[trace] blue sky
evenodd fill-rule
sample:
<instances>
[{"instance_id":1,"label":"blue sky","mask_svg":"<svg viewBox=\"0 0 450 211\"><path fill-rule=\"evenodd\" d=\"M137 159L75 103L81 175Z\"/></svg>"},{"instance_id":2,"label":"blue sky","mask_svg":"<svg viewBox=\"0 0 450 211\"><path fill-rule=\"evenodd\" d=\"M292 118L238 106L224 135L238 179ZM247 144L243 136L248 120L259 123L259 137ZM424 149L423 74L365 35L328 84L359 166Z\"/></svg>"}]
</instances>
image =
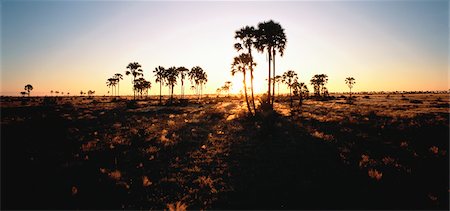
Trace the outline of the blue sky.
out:
<instances>
[{"instance_id":1,"label":"blue sky","mask_svg":"<svg viewBox=\"0 0 450 211\"><path fill-rule=\"evenodd\" d=\"M344 81L345 77L352 76L356 78L355 91L406 90L448 90L449 6L448 1L332 1L312 2L304 1L274 2L174 2L130 1L1 1L1 95L11 95L20 92L25 84L30 83L35 87L34 93L47 96L51 90L77 93L90 89L105 95L108 89L105 84L107 78L118 72L124 73L128 62L139 62L143 67L145 78L153 83L152 94L160 93L151 71L157 66L185 66L189 68L199 65L208 73L209 81L205 91L212 93L226 81L231 80L235 83L234 92L239 92L241 76L232 77L230 73L231 60L239 54L233 49L235 31L246 25L256 25L260 22L272 19L284 26L288 41L284 57L277 59L277 74L292 69L298 73L301 81L307 82L315 74L324 73L329 76L328 89L333 92L348 91ZM255 78L257 91L264 91L267 66L265 54L256 54L257 69ZM131 78L125 77L121 84L121 94L131 94Z\"/></svg>"}]
</instances>

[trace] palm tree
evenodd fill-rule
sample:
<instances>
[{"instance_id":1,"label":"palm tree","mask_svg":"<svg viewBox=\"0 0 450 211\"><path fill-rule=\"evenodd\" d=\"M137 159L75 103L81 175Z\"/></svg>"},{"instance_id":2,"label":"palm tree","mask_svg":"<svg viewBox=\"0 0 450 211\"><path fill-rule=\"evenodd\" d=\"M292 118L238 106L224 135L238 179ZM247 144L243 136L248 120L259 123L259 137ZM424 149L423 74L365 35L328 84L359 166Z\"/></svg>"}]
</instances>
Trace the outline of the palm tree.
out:
<instances>
[{"instance_id":1,"label":"palm tree","mask_svg":"<svg viewBox=\"0 0 450 211\"><path fill-rule=\"evenodd\" d=\"M232 82L230 81L226 81L224 87L223 85L222 89L227 92L227 96L229 97L229 93L232 86Z\"/></svg>"},{"instance_id":2,"label":"palm tree","mask_svg":"<svg viewBox=\"0 0 450 211\"><path fill-rule=\"evenodd\" d=\"M53 90L50 91L52 97L53 94Z\"/></svg>"},{"instance_id":3,"label":"palm tree","mask_svg":"<svg viewBox=\"0 0 450 211\"><path fill-rule=\"evenodd\" d=\"M143 71L141 68L140 70L141 66L139 63L135 62L131 63L130 62L126 68L130 70L125 72L126 75L130 75L130 73L133 77L132 83L134 84L135 81L137 76L143 76ZM134 99L136 94L134 88L134 86L133 85Z\"/></svg>"},{"instance_id":4,"label":"palm tree","mask_svg":"<svg viewBox=\"0 0 450 211\"><path fill-rule=\"evenodd\" d=\"M293 84L294 81L297 81L298 78L297 73L291 70L289 70L283 74L282 78L282 82L286 84L289 88L290 103L291 107L293 102L292 95L292 88L294 87Z\"/></svg>"},{"instance_id":5,"label":"palm tree","mask_svg":"<svg viewBox=\"0 0 450 211\"><path fill-rule=\"evenodd\" d=\"M325 74L317 74L313 76L313 77L310 81L311 85L315 86L314 87L315 95L319 97L320 97L320 91L321 93L321 89L324 94L326 87L325 89L325 84L326 84L328 80L328 76Z\"/></svg>"},{"instance_id":6,"label":"palm tree","mask_svg":"<svg viewBox=\"0 0 450 211\"><path fill-rule=\"evenodd\" d=\"M108 87L111 87L111 95L112 97L114 93L113 90L114 85L115 87L116 79L112 78L108 78L110 79L107 79L106 83Z\"/></svg>"},{"instance_id":7,"label":"palm tree","mask_svg":"<svg viewBox=\"0 0 450 211\"><path fill-rule=\"evenodd\" d=\"M161 105L162 103L162 92L161 94L162 86L163 81L164 83L166 71L164 67L160 66L159 66L152 72L155 73L155 77L156 77L155 81L156 83L160 83L160 97L159 99Z\"/></svg>"},{"instance_id":8,"label":"palm tree","mask_svg":"<svg viewBox=\"0 0 450 211\"><path fill-rule=\"evenodd\" d=\"M28 97L30 97L30 93L32 89L33 91L33 86L31 84L27 84L24 88L24 90L28 93Z\"/></svg>"},{"instance_id":9,"label":"palm tree","mask_svg":"<svg viewBox=\"0 0 450 211\"><path fill-rule=\"evenodd\" d=\"M294 90L294 95L299 97L299 108L300 106L301 108L304 95L308 92L308 89L305 83L301 82L302 83L299 83L296 78L295 80L292 85L292 86Z\"/></svg>"},{"instance_id":10,"label":"palm tree","mask_svg":"<svg viewBox=\"0 0 450 211\"><path fill-rule=\"evenodd\" d=\"M352 77L347 77L345 80L345 81L348 86L350 90L350 99L352 96L351 89L352 89L354 84L356 83L354 78Z\"/></svg>"},{"instance_id":11,"label":"palm tree","mask_svg":"<svg viewBox=\"0 0 450 211\"><path fill-rule=\"evenodd\" d=\"M250 64L253 64L252 49L253 46L255 46L257 34L257 30L252 26L246 26L235 32L235 39L239 39L241 42L235 44L235 48L238 52L244 48L246 48L248 52L248 54L250 58ZM250 65L250 79L251 93L252 98L251 100L254 111L256 108L254 98L253 72L254 70L252 65Z\"/></svg>"},{"instance_id":12,"label":"palm tree","mask_svg":"<svg viewBox=\"0 0 450 211\"><path fill-rule=\"evenodd\" d=\"M170 97L170 101L172 104L173 96L173 91L175 84L176 86L178 74L177 69L176 67L171 67L166 70L167 75L166 73L165 76L166 80L166 84L169 88Z\"/></svg>"},{"instance_id":13,"label":"palm tree","mask_svg":"<svg viewBox=\"0 0 450 211\"><path fill-rule=\"evenodd\" d=\"M191 84L195 85L196 94L198 95L198 99L202 98L201 97L201 89L203 88L203 84L207 82L207 76L206 74L201 67L197 66L193 67L188 73L189 81L190 79L191 83Z\"/></svg>"},{"instance_id":14,"label":"palm tree","mask_svg":"<svg viewBox=\"0 0 450 211\"><path fill-rule=\"evenodd\" d=\"M279 92L280 87L280 83L282 83L282 76L278 75L276 76L275 77L275 81L277 85L278 83L278 87L277 94L278 92L277 96L281 95L280 94L280 90Z\"/></svg>"},{"instance_id":15,"label":"palm tree","mask_svg":"<svg viewBox=\"0 0 450 211\"><path fill-rule=\"evenodd\" d=\"M243 81L245 98L248 110L251 116L252 115L253 117L253 113L248 100L247 89L246 80L246 76L247 68L249 68L251 59L250 58L249 54L242 53L237 57L235 57L231 67L231 73L233 77L237 72L242 72L243 74Z\"/></svg>"},{"instance_id":16,"label":"palm tree","mask_svg":"<svg viewBox=\"0 0 450 211\"><path fill-rule=\"evenodd\" d=\"M147 81L143 78L139 78L135 80L134 84L134 88L140 95L142 99L143 92L146 92L148 96L148 91L151 87L151 82Z\"/></svg>"},{"instance_id":17,"label":"palm tree","mask_svg":"<svg viewBox=\"0 0 450 211\"><path fill-rule=\"evenodd\" d=\"M114 76L114 78L116 81L118 87L117 94L118 96L119 94L120 89L119 91L120 88L119 85L120 80L123 80L123 75L119 73L116 73Z\"/></svg>"},{"instance_id":18,"label":"palm tree","mask_svg":"<svg viewBox=\"0 0 450 211\"><path fill-rule=\"evenodd\" d=\"M284 52L286 41L286 37L283 29L280 24L271 20L267 22L263 22L258 24L258 29L256 39L255 47L261 52L267 51L268 53L269 68L268 69L268 93L267 104L271 104L271 81L273 84L276 82L270 80L271 76L271 62L273 58L273 54L278 50L282 56ZM275 77L275 70L272 76ZM274 68L276 63L273 63ZM275 88L272 88L273 93ZM273 98L272 101L273 104Z\"/></svg>"},{"instance_id":19,"label":"palm tree","mask_svg":"<svg viewBox=\"0 0 450 211\"><path fill-rule=\"evenodd\" d=\"M184 98L184 81L186 77L186 73L190 70L182 66L177 68L177 72L179 73L181 82L181 98Z\"/></svg>"}]
</instances>

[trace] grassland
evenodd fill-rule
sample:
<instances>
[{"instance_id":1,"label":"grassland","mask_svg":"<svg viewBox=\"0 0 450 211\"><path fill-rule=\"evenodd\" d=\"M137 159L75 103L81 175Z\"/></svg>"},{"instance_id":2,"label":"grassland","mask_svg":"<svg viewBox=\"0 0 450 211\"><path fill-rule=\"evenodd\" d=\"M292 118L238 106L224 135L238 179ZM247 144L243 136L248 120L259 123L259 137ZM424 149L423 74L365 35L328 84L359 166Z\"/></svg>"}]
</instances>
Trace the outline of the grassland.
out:
<instances>
[{"instance_id":1,"label":"grassland","mask_svg":"<svg viewBox=\"0 0 450 211\"><path fill-rule=\"evenodd\" d=\"M253 117L246 116L244 100L237 97L212 97L166 106L159 106L157 98L142 100L132 103L127 99L106 97L62 97L1 98L1 151L2 209L155 209L178 208L199 209L449 209L449 98L448 94L385 94L381 95L357 95L352 103L344 97L336 95L332 99L323 101L307 99L301 108L290 109L288 96L275 101L275 112L265 111Z\"/></svg>"}]
</instances>

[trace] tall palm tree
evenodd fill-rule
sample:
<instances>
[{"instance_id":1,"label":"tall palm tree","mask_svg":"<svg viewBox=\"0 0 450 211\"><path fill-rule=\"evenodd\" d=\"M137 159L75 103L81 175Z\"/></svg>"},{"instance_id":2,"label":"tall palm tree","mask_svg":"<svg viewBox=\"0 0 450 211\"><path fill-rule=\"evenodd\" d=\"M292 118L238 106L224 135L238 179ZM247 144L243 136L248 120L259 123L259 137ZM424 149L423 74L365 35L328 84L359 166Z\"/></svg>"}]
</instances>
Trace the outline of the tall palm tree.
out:
<instances>
[{"instance_id":1,"label":"tall palm tree","mask_svg":"<svg viewBox=\"0 0 450 211\"><path fill-rule=\"evenodd\" d=\"M295 81L296 82L298 78L297 73L291 70L289 70L283 74L282 79L283 83L285 83L289 88L290 104L292 107L293 102L292 95L293 82Z\"/></svg>"},{"instance_id":2,"label":"tall palm tree","mask_svg":"<svg viewBox=\"0 0 450 211\"><path fill-rule=\"evenodd\" d=\"M119 91L120 88L119 85L120 80L123 80L123 75L119 73L116 73L114 76L114 78L116 81L118 87L117 94L118 96L119 94L120 89Z\"/></svg>"},{"instance_id":3,"label":"tall palm tree","mask_svg":"<svg viewBox=\"0 0 450 211\"><path fill-rule=\"evenodd\" d=\"M135 62L131 63L129 63L127 67L125 68L130 69L124 73L127 75L131 75L130 74L134 77L133 78L132 82L134 86L134 82L135 82L137 76L143 76L143 71L141 68L140 70L141 66L139 63ZM133 86L134 99L135 101L135 96L136 94Z\"/></svg>"},{"instance_id":4,"label":"tall palm tree","mask_svg":"<svg viewBox=\"0 0 450 211\"><path fill-rule=\"evenodd\" d=\"M252 26L246 26L235 32L235 39L239 39L241 43L236 43L235 45L235 49L239 52L240 50L247 49L249 57L250 57L250 64L253 64L252 49L255 46L257 34L257 30ZM256 110L256 108L254 98L254 88L253 81L254 77L253 74L254 68L253 70L253 65L250 65L250 74L251 98L252 105L254 110Z\"/></svg>"},{"instance_id":5,"label":"tall palm tree","mask_svg":"<svg viewBox=\"0 0 450 211\"><path fill-rule=\"evenodd\" d=\"M179 73L181 84L181 97L184 98L184 81L186 77L187 73L190 70L182 66L177 68L177 72Z\"/></svg>"},{"instance_id":6,"label":"tall palm tree","mask_svg":"<svg viewBox=\"0 0 450 211\"><path fill-rule=\"evenodd\" d=\"M176 86L178 74L177 69L176 67L171 67L166 70L167 74L165 75L166 79L166 84L169 88L170 97L170 101L172 104L173 96L173 91L175 84Z\"/></svg>"},{"instance_id":7,"label":"tall palm tree","mask_svg":"<svg viewBox=\"0 0 450 211\"><path fill-rule=\"evenodd\" d=\"M237 72L242 72L243 74L243 81L245 98L248 110L251 116L252 115L253 117L253 113L248 100L247 89L246 78L247 68L251 67L250 62L251 60L249 54L242 53L237 57L235 57L231 67L231 73L233 77Z\"/></svg>"},{"instance_id":8,"label":"tall palm tree","mask_svg":"<svg viewBox=\"0 0 450 211\"><path fill-rule=\"evenodd\" d=\"M348 86L350 90L350 97L351 99L352 95L351 89L352 89L354 84L356 83L354 78L352 77L347 77L345 80L345 81Z\"/></svg>"},{"instance_id":9,"label":"tall palm tree","mask_svg":"<svg viewBox=\"0 0 450 211\"><path fill-rule=\"evenodd\" d=\"M30 97L30 93L32 89L33 91L33 86L31 84L27 84L24 88L24 90L28 93L28 97Z\"/></svg>"},{"instance_id":10,"label":"tall palm tree","mask_svg":"<svg viewBox=\"0 0 450 211\"><path fill-rule=\"evenodd\" d=\"M279 23L277 23L272 20L264 22L258 24L258 29L257 33L255 46L258 51L263 52L266 50L268 53L269 68L268 69L268 94L267 103L271 104L271 99L273 104L273 98L271 98L271 82L274 86L275 81L270 80L271 76L271 63L274 56L272 55L278 50L282 57L284 52L285 46L287 40L285 35L284 30ZM275 69L272 76L275 77ZM274 92L274 89L272 85L272 92ZM273 63L274 68L276 63Z\"/></svg>"},{"instance_id":11,"label":"tall palm tree","mask_svg":"<svg viewBox=\"0 0 450 211\"><path fill-rule=\"evenodd\" d=\"M162 103L162 92L161 94L162 86L163 81L164 83L166 71L164 67L160 66L159 66L152 72L154 73L156 78L155 81L155 82L160 84L160 96L159 101L161 105Z\"/></svg>"}]
</instances>

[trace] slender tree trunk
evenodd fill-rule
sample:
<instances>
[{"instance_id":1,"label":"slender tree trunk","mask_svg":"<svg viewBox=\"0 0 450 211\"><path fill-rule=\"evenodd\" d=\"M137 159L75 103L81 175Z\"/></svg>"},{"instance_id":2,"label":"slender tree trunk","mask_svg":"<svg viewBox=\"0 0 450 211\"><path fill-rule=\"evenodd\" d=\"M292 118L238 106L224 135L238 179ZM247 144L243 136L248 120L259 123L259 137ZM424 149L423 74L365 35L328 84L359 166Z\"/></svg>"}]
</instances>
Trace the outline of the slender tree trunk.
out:
<instances>
[{"instance_id":1,"label":"slender tree trunk","mask_svg":"<svg viewBox=\"0 0 450 211\"><path fill-rule=\"evenodd\" d=\"M251 100L253 108L256 114L256 108L254 98L254 91L253 78L254 80L253 71L253 59L251 49L251 47L248 47L248 51L250 56L250 69L251 85L251 95L252 99ZM229 94L229 89L228 91L228 96Z\"/></svg>"},{"instance_id":2,"label":"slender tree trunk","mask_svg":"<svg viewBox=\"0 0 450 211\"><path fill-rule=\"evenodd\" d=\"M350 99L352 96L351 87L350 90Z\"/></svg>"},{"instance_id":3,"label":"slender tree trunk","mask_svg":"<svg viewBox=\"0 0 450 211\"><path fill-rule=\"evenodd\" d=\"M280 90L280 83L278 83L278 89L277 93L278 91L277 95L279 98L280 93L279 88Z\"/></svg>"},{"instance_id":4,"label":"slender tree trunk","mask_svg":"<svg viewBox=\"0 0 450 211\"><path fill-rule=\"evenodd\" d=\"M182 100L184 96L182 95L184 95L183 92L183 87L184 89L183 85L183 81L181 78L181 83L180 96Z\"/></svg>"},{"instance_id":5,"label":"slender tree trunk","mask_svg":"<svg viewBox=\"0 0 450 211\"><path fill-rule=\"evenodd\" d=\"M120 92L120 86L118 81L118 97L120 94L119 90Z\"/></svg>"},{"instance_id":6,"label":"slender tree trunk","mask_svg":"<svg viewBox=\"0 0 450 211\"><path fill-rule=\"evenodd\" d=\"M248 99L247 91L246 80L246 73L244 69L243 73L244 79L243 77L244 90L245 98L248 110L251 116L252 115L253 117L253 113L250 106Z\"/></svg>"},{"instance_id":7,"label":"slender tree trunk","mask_svg":"<svg viewBox=\"0 0 450 211\"><path fill-rule=\"evenodd\" d=\"M289 91L290 101L290 105L292 108L293 104L292 93L291 95L292 91L291 92L292 89L290 84Z\"/></svg>"},{"instance_id":8,"label":"slender tree trunk","mask_svg":"<svg viewBox=\"0 0 450 211\"><path fill-rule=\"evenodd\" d=\"M159 102L161 106L162 103L162 84L160 80L160 93Z\"/></svg>"},{"instance_id":9,"label":"slender tree trunk","mask_svg":"<svg viewBox=\"0 0 450 211\"><path fill-rule=\"evenodd\" d=\"M274 103L275 95L275 64L276 52L274 47L272 51L273 51L272 57L273 55L273 62L272 60L273 65L272 80L272 94L273 92L272 97L272 104Z\"/></svg>"},{"instance_id":10,"label":"slender tree trunk","mask_svg":"<svg viewBox=\"0 0 450 211\"><path fill-rule=\"evenodd\" d=\"M271 47L269 47L268 50L269 63L268 76L268 84L267 103L270 104L271 100L271 80L270 82L271 74Z\"/></svg>"}]
</instances>

